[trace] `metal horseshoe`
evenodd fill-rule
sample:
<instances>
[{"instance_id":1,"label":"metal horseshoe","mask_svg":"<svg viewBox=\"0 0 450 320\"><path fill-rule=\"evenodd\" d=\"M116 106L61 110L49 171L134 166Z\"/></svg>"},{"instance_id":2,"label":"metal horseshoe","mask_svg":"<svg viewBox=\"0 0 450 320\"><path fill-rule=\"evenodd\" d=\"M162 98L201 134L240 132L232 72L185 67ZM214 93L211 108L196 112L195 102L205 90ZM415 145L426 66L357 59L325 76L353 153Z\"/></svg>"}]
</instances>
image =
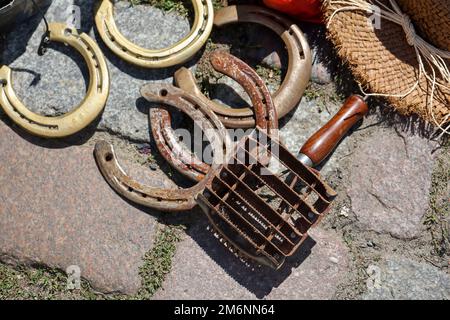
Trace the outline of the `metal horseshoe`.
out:
<instances>
[{"instance_id":1,"label":"metal horseshoe","mask_svg":"<svg viewBox=\"0 0 450 320\"><path fill-rule=\"evenodd\" d=\"M95 15L95 20L98 31L105 44L118 56L122 59L140 67L151 68L161 68L168 67L182 63L190 59L194 54L200 50L207 40L212 30L214 15L212 0L192 0L195 13L195 18L193 26L190 33L184 38L168 48L155 50L147 49L141 47L131 42L121 34L114 20L114 8L112 0L101 0Z\"/></svg>"},{"instance_id":2,"label":"metal horseshoe","mask_svg":"<svg viewBox=\"0 0 450 320\"><path fill-rule=\"evenodd\" d=\"M186 189L165 189L148 186L141 184L126 174L119 164L112 145L105 141L101 141L96 144L94 153L98 165L104 177L114 190L124 197L136 203L159 210L167 212L183 211L192 209L197 204L196 199L198 194L202 192L215 173L220 167L225 160L230 149L226 147L231 145L227 134L222 135L225 129L217 118L201 100L173 86L165 84L145 85L141 91L143 95L148 101L173 107L189 115L192 119L203 131L213 147L214 152L211 166L204 179L194 186ZM216 128L222 128L223 131L217 131Z\"/></svg>"},{"instance_id":3,"label":"metal horseshoe","mask_svg":"<svg viewBox=\"0 0 450 320\"><path fill-rule=\"evenodd\" d=\"M103 109L106 103L109 93L110 85L110 81L108 68L102 52L96 43L86 33L80 33L75 29L60 23L48 23L48 30L44 36L39 52L42 54L45 52L45 46L52 41L60 42L69 45L75 49L81 54L88 65L90 80L86 96L79 106L69 113L56 117L48 117L37 114L29 110L19 99L15 93L12 84L12 72L10 68L6 66L0 67L0 105L7 115L18 125L32 134L43 137L54 138L69 136L83 129L96 119Z\"/></svg>"},{"instance_id":4,"label":"metal horseshoe","mask_svg":"<svg viewBox=\"0 0 450 320\"><path fill-rule=\"evenodd\" d=\"M273 11L257 6L243 5L225 7L215 13L214 26L219 27L234 23L243 22L247 22L260 24L269 28L277 34L284 42L288 51L289 61L286 76L279 89L273 96L274 103L276 107L279 118L281 118L291 111L300 101L310 79L312 66L312 56L310 48L306 39L299 27L289 20ZM208 103L212 109L219 117L226 127L233 128L248 128L255 127L255 120L253 116L253 111L249 108L230 108L219 103L213 102ZM194 76L188 69L182 68L175 75L175 81L178 86L186 91L196 95L205 100L208 99L202 93L198 87Z\"/></svg>"},{"instance_id":5,"label":"metal horseshoe","mask_svg":"<svg viewBox=\"0 0 450 320\"><path fill-rule=\"evenodd\" d=\"M269 134L274 137L278 134L274 131L278 129L278 118L276 109L269 91L263 81L255 71L243 61L232 55L224 51L214 51L210 56L211 63L215 70L230 77L242 86L249 96L254 107L254 116L256 124L260 129L267 130ZM160 152L169 163L178 171L192 180L197 181L201 181L209 170L209 165L201 161L182 143L180 143L171 125L170 113L163 109L151 108L149 115L151 128L157 146ZM212 102L205 97L200 96L198 97L210 106ZM177 72L183 72L183 68Z\"/></svg>"}]
</instances>

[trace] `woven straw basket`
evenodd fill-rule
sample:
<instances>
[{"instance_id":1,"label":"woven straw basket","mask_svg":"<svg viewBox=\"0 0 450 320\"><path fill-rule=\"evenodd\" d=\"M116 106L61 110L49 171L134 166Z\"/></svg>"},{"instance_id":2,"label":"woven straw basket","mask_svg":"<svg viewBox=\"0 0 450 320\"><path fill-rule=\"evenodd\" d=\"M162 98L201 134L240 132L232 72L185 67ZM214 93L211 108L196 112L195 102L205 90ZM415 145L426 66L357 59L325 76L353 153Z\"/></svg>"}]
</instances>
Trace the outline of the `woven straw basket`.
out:
<instances>
[{"instance_id":1,"label":"woven straw basket","mask_svg":"<svg viewBox=\"0 0 450 320\"><path fill-rule=\"evenodd\" d=\"M408 44L405 32L402 26L381 17L381 29L374 28L368 21L372 14L359 10L350 10L337 13L328 24L329 36L337 48L340 56L348 62L357 80L368 92L392 95L401 95L413 88L419 77L419 65L415 49ZM396 0L403 13L408 15L413 23L418 35L429 43L442 50L450 51L450 0ZM431 85L423 75L416 89L404 97L387 97L392 106L402 114L406 115L417 114L422 118L433 123L450 123L450 90L438 86L434 95L432 108L434 115L434 120L428 109L431 97ZM328 20L340 5L325 1L324 7L326 16ZM383 0L381 2L390 7L389 1ZM446 63L450 69L450 62L447 58ZM442 78L437 77L438 81L444 83ZM450 84L446 83L448 89Z\"/></svg>"}]
</instances>

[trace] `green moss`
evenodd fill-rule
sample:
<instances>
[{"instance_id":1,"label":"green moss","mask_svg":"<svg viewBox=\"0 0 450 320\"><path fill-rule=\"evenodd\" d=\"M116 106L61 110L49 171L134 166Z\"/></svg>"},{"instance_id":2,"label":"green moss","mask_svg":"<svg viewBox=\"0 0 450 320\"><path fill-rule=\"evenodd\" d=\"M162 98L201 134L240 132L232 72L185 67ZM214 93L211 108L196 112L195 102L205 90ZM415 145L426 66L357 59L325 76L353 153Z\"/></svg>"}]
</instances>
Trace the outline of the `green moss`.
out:
<instances>
[{"instance_id":1,"label":"green moss","mask_svg":"<svg viewBox=\"0 0 450 320\"><path fill-rule=\"evenodd\" d=\"M137 5L144 4L153 6L166 12L170 12L175 11L183 16L192 16L194 12L193 13L192 0L127 0L133 5ZM213 0L213 4L214 10L219 10L223 5L223 1L219 0Z\"/></svg>"},{"instance_id":2,"label":"green moss","mask_svg":"<svg viewBox=\"0 0 450 320\"><path fill-rule=\"evenodd\" d=\"M0 299L16 299L33 300L37 299L42 300L65 299L98 299L103 297L94 292L86 281L81 280L81 289L77 290L71 290L67 289L67 275L61 271L54 269L37 266L30 268L14 268L4 264L0 264Z\"/></svg>"},{"instance_id":3,"label":"green moss","mask_svg":"<svg viewBox=\"0 0 450 320\"><path fill-rule=\"evenodd\" d=\"M172 259L176 250L176 245L180 240L180 232L179 228L171 227L162 227L159 231L153 249L148 252L144 257L144 263L139 272L142 279L142 287L137 295L135 299L150 299L158 289L162 287L163 282L167 274L171 271L172 265Z\"/></svg>"},{"instance_id":4,"label":"green moss","mask_svg":"<svg viewBox=\"0 0 450 320\"><path fill-rule=\"evenodd\" d=\"M317 99L321 96L320 91L315 88L310 84L305 90L304 93L304 98L308 101L316 100Z\"/></svg>"},{"instance_id":5,"label":"green moss","mask_svg":"<svg viewBox=\"0 0 450 320\"><path fill-rule=\"evenodd\" d=\"M164 11L169 12L175 11L179 13L180 15L184 16L188 16L191 10L191 8L190 10L191 5L190 1L186 0L177 1L175 0L130 0L128 1L132 4L130 5L136 5L145 4L153 6Z\"/></svg>"},{"instance_id":6,"label":"green moss","mask_svg":"<svg viewBox=\"0 0 450 320\"><path fill-rule=\"evenodd\" d=\"M267 86L272 85L278 89L278 88L282 81L282 70L278 68L273 68L257 64L255 70L260 77L264 80Z\"/></svg>"},{"instance_id":7,"label":"green moss","mask_svg":"<svg viewBox=\"0 0 450 320\"><path fill-rule=\"evenodd\" d=\"M448 201L450 194L449 184L450 178L450 144L448 140L444 145L438 158L435 167L432 178L432 184L430 192L430 203L428 212L425 218L424 223L427 228L431 233L434 251L435 254L441 257L450 255L450 229L448 224L450 211L450 202Z\"/></svg>"}]
</instances>

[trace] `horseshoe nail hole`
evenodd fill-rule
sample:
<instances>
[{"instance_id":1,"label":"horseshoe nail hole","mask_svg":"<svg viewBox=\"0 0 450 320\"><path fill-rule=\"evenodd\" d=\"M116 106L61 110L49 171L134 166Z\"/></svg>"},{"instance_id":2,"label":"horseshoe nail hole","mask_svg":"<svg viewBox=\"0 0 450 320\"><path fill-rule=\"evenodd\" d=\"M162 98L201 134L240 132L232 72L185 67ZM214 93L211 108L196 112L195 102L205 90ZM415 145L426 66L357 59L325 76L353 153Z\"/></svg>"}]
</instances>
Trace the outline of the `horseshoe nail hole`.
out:
<instances>
[{"instance_id":1,"label":"horseshoe nail hole","mask_svg":"<svg viewBox=\"0 0 450 320\"><path fill-rule=\"evenodd\" d=\"M109 162L113 160L113 155L112 153L108 153L107 155L106 153L105 159L108 163Z\"/></svg>"},{"instance_id":2,"label":"horseshoe nail hole","mask_svg":"<svg viewBox=\"0 0 450 320\"><path fill-rule=\"evenodd\" d=\"M134 190L132 187L128 187L128 191L131 192L135 191Z\"/></svg>"},{"instance_id":3,"label":"horseshoe nail hole","mask_svg":"<svg viewBox=\"0 0 450 320\"><path fill-rule=\"evenodd\" d=\"M72 35L72 30L70 28L66 28L64 31L64 33L67 37L68 36Z\"/></svg>"},{"instance_id":4,"label":"horseshoe nail hole","mask_svg":"<svg viewBox=\"0 0 450 320\"><path fill-rule=\"evenodd\" d=\"M300 50L299 52L301 59L305 59L305 55L303 50Z\"/></svg>"},{"instance_id":5,"label":"horseshoe nail hole","mask_svg":"<svg viewBox=\"0 0 450 320\"><path fill-rule=\"evenodd\" d=\"M158 202L162 202L162 198L157 198L157 200Z\"/></svg>"},{"instance_id":6,"label":"horseshoe nail hole","mask_svg":"<svg viewBox=\"0 0 450 320\"><path fill-rule=\"evenodd\" d=\"M168 93L167 89L163 89L160 91L160 95L164 97L168 95Z\"/></svg>"}]
</instances>

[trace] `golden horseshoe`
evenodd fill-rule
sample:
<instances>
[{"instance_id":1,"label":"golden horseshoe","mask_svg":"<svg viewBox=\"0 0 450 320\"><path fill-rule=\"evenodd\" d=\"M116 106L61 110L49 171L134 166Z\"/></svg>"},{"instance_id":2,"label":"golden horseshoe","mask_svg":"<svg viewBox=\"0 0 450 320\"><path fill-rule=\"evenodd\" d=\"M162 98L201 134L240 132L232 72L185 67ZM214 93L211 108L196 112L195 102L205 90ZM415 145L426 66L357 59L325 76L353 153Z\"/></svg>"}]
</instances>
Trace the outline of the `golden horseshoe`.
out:
<instances>
[{"instance_id":1,"label":"golden horseshoe","mask_svg":"<svg viewBox=\"0 0 450 320\"><path fill-rule=\"evenodd\" d=\"M193 5L195 13L195 20L190 33L175 44L165 49L152 50L143 48L131 42L121 34L114 20L114 8L111 0L102 0L96 12L95 20L98 31L105 44L118 56L122 59L140 67L151 68L161 68L173 66L184 62L191 58L194 54L198 52L207 40L212 30L214 15L213 6L211 0L193 0Z\"/></svg>"},{"instance_id":2,"label":"golden horseshoe","mask_svg":"<svg viewBox=\"0 0 450 320\"><path fill-rule=\"evenodd\" d=\"M107 65L103 55L96 43L85 33L79 33L76 29L67 27L65 24L57 23L50 23L48 29L47 37L46 41L54 41L66 44L77 50L83 57L88 65L90 80L87 94L81 104L72 111L60 116L54 117L43 116L30 111L19 99L15 93L12 84L11 68L4 66L0 67L0 105L7 115L18 125L32 134L43 137L54 138L69 136L83 129L96 119L103 109L106 103L109 94L110 82L109 73Z\"/></svg>"}]
</instances>

